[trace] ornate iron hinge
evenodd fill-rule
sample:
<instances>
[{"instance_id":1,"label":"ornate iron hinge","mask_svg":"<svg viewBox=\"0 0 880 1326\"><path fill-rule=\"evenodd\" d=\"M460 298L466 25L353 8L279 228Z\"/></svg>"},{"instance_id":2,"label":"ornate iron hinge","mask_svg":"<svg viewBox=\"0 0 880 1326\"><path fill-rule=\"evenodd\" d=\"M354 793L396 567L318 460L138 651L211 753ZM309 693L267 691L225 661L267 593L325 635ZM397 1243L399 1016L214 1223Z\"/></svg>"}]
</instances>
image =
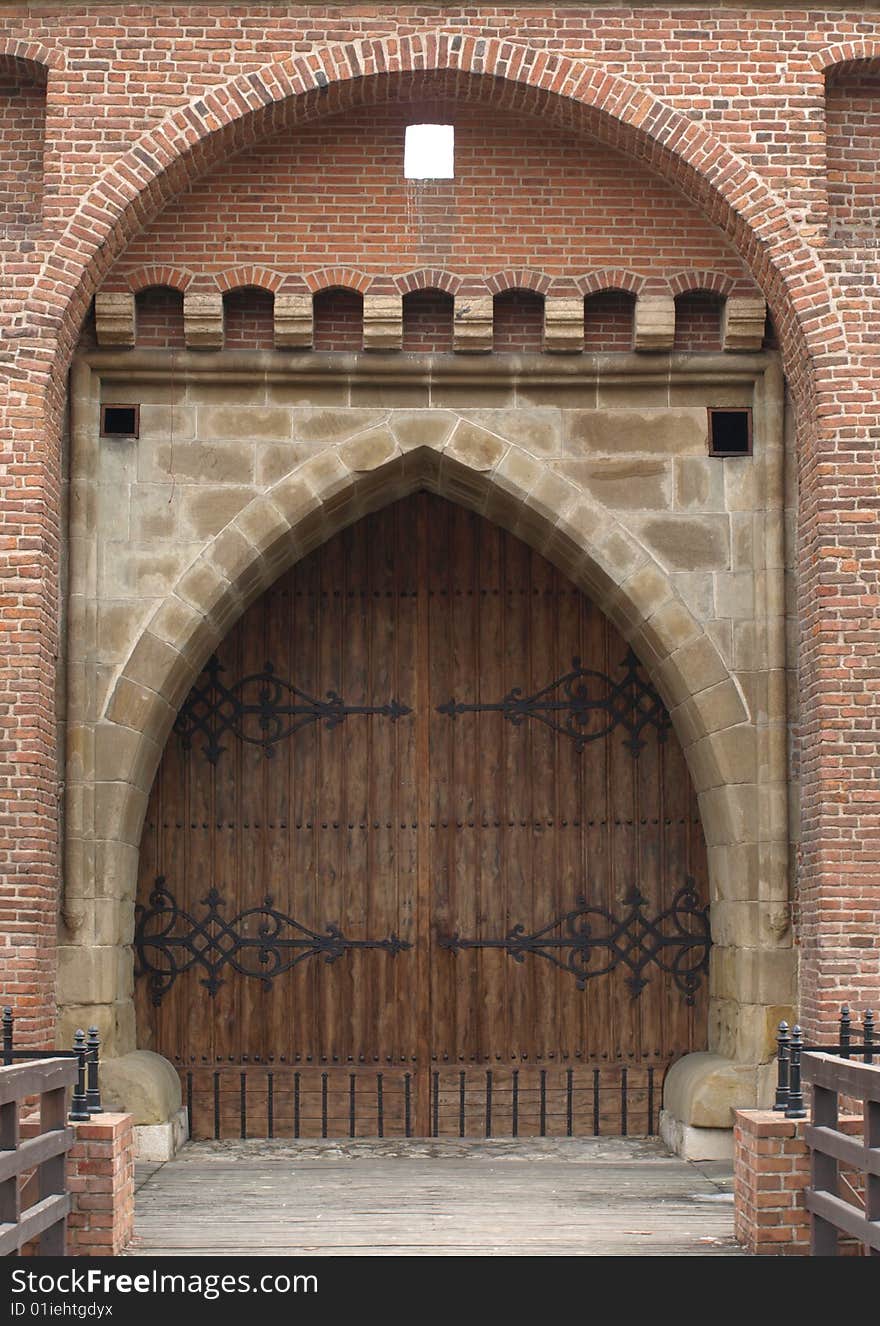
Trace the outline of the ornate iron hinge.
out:
<instances>
[{"instance_id":1,"label":"ornate iron hinge","mask_svg":"<svg viewBox=\"0 0 880 1326\"><path fill-rule=\"evenodd\" d=\"M274 979L311 957L320 957L330 964L355 949L378 949L393 956L413 946L393 934L382 940L356 940L347 938L336 925L328 925L322 934L273 908L271 896L267 896L262 906L246 909L227 921L220 912L224 902L214 887L201 901L207 910L198 918L181 908L160 875L149 898L149 907L137 906L134 944L136 958L135 975L148 975L153 1003L158 1006L179 976L195 967L207 973L200 980L213 998L224 982L221 971L227 966L242 976L259 978L268 989ZM244 933L250 927L255 933Z\"/></svg>"},{"instance_id":2,"label":"ornate iron hinge","mask_svg":"<svg viewBox=\"0 0 880 1326\"><path fill-rule=\"evenodd\" d=\"M349 705L334 691L328 691L325 700L317 699L277 676L272 663L268 661L261 672L248 675L227 686L221 678L224 669L216 656L212 656L199 680L193 687L178 714L174 727L184 749L190 749L197 732L206 738L202 753L214 765L226 748L219 743L226 733L231 733L243 741L261 747L268 758L274 755L273 746L307 726L323 722L329 728L336 727L351 715L379 715L395 720L412 712L410 708L394 700L378 705Z\"/></svg>"},{"instance_id":3,"label":"ornate iron hinge","mask_svg":"<svg viewBox=\"0 0 880 1326\"><path fill-rule=\"evenodd\" d=\"M529 935L522 924L515 925L503 939L463 939L457 934L439 939L439 945L455 953L469 949L501 949L522 964L527 954L539 957L576 977L578 989L584 989L588 980L610 973L621 964L631 971L627 981L634 998L639 995L649 980L642 974L651 964L669 974L689 1005L693 1004L704 973L708 973L710 944L709 907L700 907L694 880L688 878L684 887L677 892L669 908L652 917L645 913L646 900L635 888L626 900L628 910L621 916L586 903L585 897L578 898L576 907ZM607 959L592 967L595 956L604 953ZM604 927L594 932L594 918Z\"/></svg>"},{"instance_id":4,"label":"ornate iron hinge","mask_svg":"<svg viewBox=\"0 0 880 1326\"><path fill-rule=\"evenodd\" d=\"M661 698L643 674L637 656L629 649L621 665L625 670L624 675L616 679L606 674L582 667L579 658L575 657L570 671L536 692L525 696L521 687L514 688L499 701L471 703L451 700L439 706L437 711L453 718L466 713L498 712L513 725L519 726L529 719L536 719L554 731L572 739L579 753L588 744L606 736L619 726L629 734L624 743L636 758L645 744L642 733L652 726L664 742L672 723ZM592 717L605 714L605 720L597 722Z\"/></svg>"}]
</instances>

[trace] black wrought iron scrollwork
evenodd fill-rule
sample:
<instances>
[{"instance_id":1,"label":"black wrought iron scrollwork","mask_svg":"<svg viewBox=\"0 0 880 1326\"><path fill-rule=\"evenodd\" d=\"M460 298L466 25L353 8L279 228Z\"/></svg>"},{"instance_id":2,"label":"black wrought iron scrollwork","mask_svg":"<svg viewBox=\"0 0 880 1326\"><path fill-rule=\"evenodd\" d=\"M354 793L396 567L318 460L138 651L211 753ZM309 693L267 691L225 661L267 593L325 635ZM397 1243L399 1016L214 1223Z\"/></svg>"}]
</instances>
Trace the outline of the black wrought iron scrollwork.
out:
<instances>
[{"instance_id":1,"label":"black wrought iron scrollwork","mask_svg":"<svg viewBox=\"0 0 880 1326\"><path fill-rule=\"evenodd\" d=\"M331 964L348 952L359 949L383 950L392 957L413 946L395 934L381 940L349 939L332 923L319 933L273 908L273 899L268 895L261 906L245 909L227 921L221 913L224 903L215 887L201 901L206 911L197 917L181 908L161 877L157 878L147 907L137 906L135 938L136 976L148 976L152 1002L158 1006L179 976L196 967L206 973L200 980L213 998L224 982L223 969L227 967L243 976L259 978L268 989L274 979L311 957L319 957Z\"/></svg>"},{"instance_id":2,"label":"black wrought iron scrollwork","mask_svg":"<svg viewBox=\"0 0 880 1326\"><path fill-rule=\"evenodd\" d=\"M202 753L214 765L226 748L219 743L226 733L231 733L243 741L261 747L268 758L274 755L273 747L306 726L324 722L328 728L336 727L351 715L381 715L394 721L412 711L396 700L376 705L348 705L339 694L330 690L324 699L317 699L277 676L272 663L268 661L261 672L250 674L227 686L221 675L225 670L216 656L212 656L179 712L174 727L184 749L190 749L197 733L206 738Z\"/></svg>"},{"instance_id":3,"label":"black wrought iron scrollwork","mask_svg":"<svg viewBox=\"0 0 880 1326\"><path fill-rule=\"evenodd\" d=\"M501 949L521 964L527 955L534 955L575 976L579 990L585 988L588 980L610 973L621 964L631 971L626 981L635 998L649 982L643 971L652 965L669 974L689 1005L693 1004L703 976L708 972L711 942L708 907L701 907L694 882L691 878L676 894L670 906L653 917L645 913L647 901L636 888L626 899L628 910L621 916L586 903L583 897L578 898L576 907L529 935L522 924L515 925L503 939L468 939L455 935L440 938L439 945L455 953L469 949Z\"/></svg>"},{"instance_id":4,"label":"black wrought iron scrollwork","mask_svg":"<svg viewBox=\"0 0 880 1326\"><path fill-rule=\"evenodd\" d=\"M637 656L630 649L621 665L626 671L618 678L581 666L580 658L574 657L570 671L532 694L526 696L520 687L514 688L499 701L470 703L451 700L439 706L437 711L454 718L467 713L500 712L507 721L517 726L531 718L574 741L577 752L621 726L628 734L624 743L635 758L645 744L642 733L648 728L655 728L660 742L666 739L671 723L662 699L643 674ZM604 722L593 717L605 714Z\"/></svg>"}]
</instances>

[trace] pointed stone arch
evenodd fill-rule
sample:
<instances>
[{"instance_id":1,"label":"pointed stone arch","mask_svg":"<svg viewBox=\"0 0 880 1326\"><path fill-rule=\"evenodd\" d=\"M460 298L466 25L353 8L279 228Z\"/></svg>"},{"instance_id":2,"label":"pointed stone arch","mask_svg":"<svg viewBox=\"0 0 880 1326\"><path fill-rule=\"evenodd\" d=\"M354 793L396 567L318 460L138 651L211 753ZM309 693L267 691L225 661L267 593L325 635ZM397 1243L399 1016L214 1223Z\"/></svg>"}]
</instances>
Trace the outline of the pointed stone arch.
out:
<instances>
[{"instance_id":1,"label":"pointed stone arch","mask_svg":"<svg viewBox=\"0 0 880 1326\"><path fill-rule=\"evenodd\" d=\"M212 651L249 605L299 558L363 515L424 487L489 517L540 551L596 602L633 646L668 705L699 797L709 853L713 905L735 895L735 873L759 855L761 778L758 756L759 731L741 690L706 631L675 590L668 574L651 553L610 511L501 436L460 424L432 440L414 442L384 424L371 428L304 462L243 509L185 570L143 629L118 674L95 724L71 714L72 783L81 751L94 745L94 779L78 803L87 807L86 818L75 818L73 865L93 872L96 905L61 951L59 985L62 1025L94 1018L108 1030L113 1054L134 1050L130 952L141 828L156 769L176 712ZM722 921L712 963L718 990L740 989L744 1026L735 1063L716 1054L697 1056L699 1073L682 1070L688 1095L681 1109L689 1117L699 1109L705 1090L716 1100L718 1073L724 1078L723 1105L755 1102L770 991L762 994L763 968L753 943ZM710 1043L719 1044L718 1014L710 1023ZM784 770L773 770L774 795L784 783Z\"/></svg>"}]
</instances>

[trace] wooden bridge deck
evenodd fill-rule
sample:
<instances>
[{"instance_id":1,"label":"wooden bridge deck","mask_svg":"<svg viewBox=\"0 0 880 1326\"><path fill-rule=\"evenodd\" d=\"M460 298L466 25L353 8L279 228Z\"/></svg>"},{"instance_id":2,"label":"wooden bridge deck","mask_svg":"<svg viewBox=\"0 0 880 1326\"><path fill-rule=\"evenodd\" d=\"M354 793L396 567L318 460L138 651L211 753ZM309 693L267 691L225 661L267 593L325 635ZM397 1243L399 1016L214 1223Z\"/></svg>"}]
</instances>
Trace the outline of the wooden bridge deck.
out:
<instances>
[{"instance_id":1,"label":"wooden bridge deck","mask_svg":"<svg viewBox=\"0 0 880 1326\"><path fill-rule=\"evenodd\" d=\"M133 1256L315 1255L624 1256L744 1255L733 1240L733 1209L729 1166L689 1164L669 1155L658 1141L592 1138L529 1141L223 1142L189 1144L173 1162L140 1168Z\"/></svg>"}]
</instances>

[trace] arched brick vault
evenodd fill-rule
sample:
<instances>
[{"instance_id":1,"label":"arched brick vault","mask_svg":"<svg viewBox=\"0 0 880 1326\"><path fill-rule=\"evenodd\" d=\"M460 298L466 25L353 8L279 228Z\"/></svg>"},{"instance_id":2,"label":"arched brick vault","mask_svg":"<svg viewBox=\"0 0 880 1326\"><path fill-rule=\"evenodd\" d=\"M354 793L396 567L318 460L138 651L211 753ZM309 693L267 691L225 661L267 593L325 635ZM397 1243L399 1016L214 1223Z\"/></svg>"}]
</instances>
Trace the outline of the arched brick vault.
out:
<instances>
[{"instance_id":1,"label":"arched brick vault","mask_svg":"<svg viewBox=\"0 0 880 1326\"><path fill-rule=\"evenodd\" d=\"M802 422L813 412L815 371L842 354L845 345L820 265L788 221L783 203L740 158L703 127L642 89L585 62L497 39L482 39L438 30L410 36L330 45L238 78L168 116L105 172L81 203L53 250L34 289L25 318L32 325L56 327L60 342L54 378L60 381L90 298L133 234L141 230L167 201L218 162L261 139L306 121L398 95L410 97L429 74L445 76L431 85L431 95L473 98L546 118L569 131L585 133L633 157L675 185L730 237L764 292L774 316L787 371Z\"/></svg>"}]
</instances>

